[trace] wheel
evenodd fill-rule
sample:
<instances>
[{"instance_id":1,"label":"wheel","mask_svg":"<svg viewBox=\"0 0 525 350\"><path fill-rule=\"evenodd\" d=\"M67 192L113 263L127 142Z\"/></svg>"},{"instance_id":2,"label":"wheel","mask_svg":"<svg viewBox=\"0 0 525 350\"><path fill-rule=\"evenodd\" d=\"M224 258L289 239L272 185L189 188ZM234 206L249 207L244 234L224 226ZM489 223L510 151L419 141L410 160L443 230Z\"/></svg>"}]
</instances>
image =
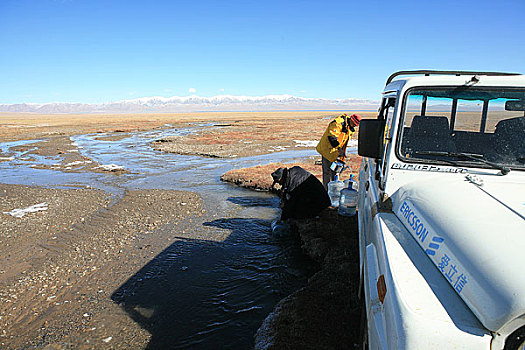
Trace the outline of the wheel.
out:
<instances>
[{"instance_id":1,"label":"wheel","mask_svg":"<svg viewBox=\"0 0 525 350\"><path fill-rule=\"evenodd\" d=\"M521 350L525 349L525 326L518 329L508 336L506 341L505 344L504 350Z\"/></svg>"}]
</instances>

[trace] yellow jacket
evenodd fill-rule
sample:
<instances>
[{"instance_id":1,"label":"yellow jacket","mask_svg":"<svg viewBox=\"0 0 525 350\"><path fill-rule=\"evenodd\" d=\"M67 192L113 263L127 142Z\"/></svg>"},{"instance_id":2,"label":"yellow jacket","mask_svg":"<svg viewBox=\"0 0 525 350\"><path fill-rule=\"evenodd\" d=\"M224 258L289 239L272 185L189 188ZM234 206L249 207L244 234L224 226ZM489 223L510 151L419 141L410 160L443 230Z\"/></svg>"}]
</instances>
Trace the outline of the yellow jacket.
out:
<instances>
[{"instance_id":1,"label":"yellow jacket","mask_svg":"<svg viewBox=\"0 0 525 350\"><path fill-rule=\"evenodd\" d=\"M333 162L338 158L344 161L344 157L339 157L339 149L342 149L345 153L348 141L353 133L350 128L347 121L347 115L344 114L331 121L319 142L316 148L317 152L330 161Z\"/></svg>"}]
</instances>

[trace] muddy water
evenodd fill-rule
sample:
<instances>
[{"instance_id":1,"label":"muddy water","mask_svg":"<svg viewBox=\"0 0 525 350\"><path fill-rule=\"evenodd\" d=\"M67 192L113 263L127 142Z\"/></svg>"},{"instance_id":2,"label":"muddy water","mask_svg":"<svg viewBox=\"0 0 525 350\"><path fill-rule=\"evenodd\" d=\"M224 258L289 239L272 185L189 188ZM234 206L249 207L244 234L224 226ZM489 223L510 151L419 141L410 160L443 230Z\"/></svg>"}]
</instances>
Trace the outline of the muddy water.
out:
<instances>
[{"instance_id":1,"label":"muddy water","mask_svg":"<svg viewBox=\"0 0 525 350\"><path fill-rule=\"evenodd\" d=\"M123 309L127 315L152 335L148 348L231 348L240 349L252 347L254 334L264 318L279 300L304 285L313 268L301 253L293 237L277 238L271 235L270 224L278 214L278 199L266 193L248 191L219 181L220 175L229 170L268 162L292 160L314 154L314 151L291 151L246 158L219 159L154 152L149 144L152 140L172 134L189 133L191 129L154 131L133 134L116 141L104 141L100 134L76 136L72 138L83 154L103 164L114 164L130 170L130 174L65 173L48 170L31 168L31 162L19 161L25 154L15 154L13 160L0 162L0 182L49 186L89 186L105 190L117 200L126 189L168 189L194 191L200 194L204 201L205 215L175 226L167 234L179 239L154 258L116 290L112 292L111 299ZM14 144L1 144L3 153ZM52 161L38 158L35 162Z\"/></svg>"}]
</instances>

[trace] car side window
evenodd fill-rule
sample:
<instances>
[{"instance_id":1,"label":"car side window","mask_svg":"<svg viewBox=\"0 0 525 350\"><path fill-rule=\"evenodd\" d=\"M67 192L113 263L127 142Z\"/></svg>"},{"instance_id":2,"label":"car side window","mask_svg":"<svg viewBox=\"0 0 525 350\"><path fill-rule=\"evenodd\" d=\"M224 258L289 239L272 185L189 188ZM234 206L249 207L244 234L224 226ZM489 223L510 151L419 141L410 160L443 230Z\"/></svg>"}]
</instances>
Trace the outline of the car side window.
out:
<instances>
[{"instance_id":1,"label":"car side window","mask_svg":"<svg viewBox=\"0 0 525 350\"><path fill-rule=\"evenodd\" d=\"M392 140L392 128L396 103L396 97L389 97L385 103L384 117L386 118L383 142L383 152L381 168L380 181L381 187L383 187L386 180L386 173L388 169L388 163L387 159L389 155L390 149L390 144Z\"/></svg>"}]
</instances>

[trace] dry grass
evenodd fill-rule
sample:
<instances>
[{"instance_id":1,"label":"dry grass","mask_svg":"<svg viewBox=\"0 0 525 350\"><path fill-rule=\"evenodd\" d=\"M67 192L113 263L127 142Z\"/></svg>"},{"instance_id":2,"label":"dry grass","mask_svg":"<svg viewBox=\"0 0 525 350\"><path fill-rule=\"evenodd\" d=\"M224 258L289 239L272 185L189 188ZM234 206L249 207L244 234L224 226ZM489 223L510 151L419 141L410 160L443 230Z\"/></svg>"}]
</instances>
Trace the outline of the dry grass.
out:
<instances>
[{"instance_id":1,"label":"dry grass","mask_svg":"<svg viewBox=\"0 0 525 350\"><path fill-rule=\"evenodd\" d=\"M55 114L45 115L25 113L0 113L0 141L6 141L26 139L32 139L54 134L62 134L69 135L85 133L145 130L164 126L165 124L184 125L190 123L223 122L234 122L244 121L253 124L257 127L264 127L268 124L278 120L299 121L321 121L317 126L326 126L328 121L323 119L339 114L341 112L314 112L302 111L300 112L222 112L200 113L161 113L139 114ZM364 116L370 117L376 114L372 112L359 112ZM314 130L319 132L323 128ZM293 129L288 132L293 133Z\"/></svg>"},{"instance_id":2,"label":"dry grass","mask_svg":"<svg viewBox=\"0 0 525 350\"><path fill-rule=\"evenodd\" d=\"M281 113L274 115L254 113L250 115L243 114L244 119L235 119L216 121L221 124L210 127L201 127L197 132L186 135L179 135L169 136L154 142L154 149L161 151L189 155L196 155L212 157L242 157L266 154L282 150L296 149L302 145L298 141L308 141L316 143L321 137L331 119L339 113L315 112L309 112L305 114L291 113ZM357 139L359 133L355 133L352 138ZM232 118L240 115L233 114Z\"/></svg>"},{"instance_id":3,"label":"dry grass","mask_svg":"<svg viewBox=\"0 0 525 350\"><path fill-rule=\"evenodd\" d=\"M249 168L234 169L227 172L221 176L221 181L230 182L245 188L268 191L272 183L271 173L278 168L283 167L289 168L295 166L299 166L308 171L322 181L322 167L320 164L320 160L311 159L298 163L274 163L259 165ZM349 178L351 173L358 181L358 173L361 161L361 157L352 153L347 159L347 164L351 167L352 171L344 171L341 175L341 181ZM278 184L275 188L279 188Z\"/></svg>"},{"instance_id":4,"label":"dry grass","mask_svg":"<svg viewBox=\"0 0 525 350\"><path fill-rule=\"evenodd\" d=\"M271 176L272 172L281 167L285 167L289 168L293 166L300 166L311 173L315 176L322 180L321 166L314 163L314 161L309 162L295 163L288 164L282 163L273 163L261 165L249 168L234 169L225 173L221 177L222 181L234 183L242 187L258 190L269 190L273 180Z\"/></svg>"}]
</instances>

